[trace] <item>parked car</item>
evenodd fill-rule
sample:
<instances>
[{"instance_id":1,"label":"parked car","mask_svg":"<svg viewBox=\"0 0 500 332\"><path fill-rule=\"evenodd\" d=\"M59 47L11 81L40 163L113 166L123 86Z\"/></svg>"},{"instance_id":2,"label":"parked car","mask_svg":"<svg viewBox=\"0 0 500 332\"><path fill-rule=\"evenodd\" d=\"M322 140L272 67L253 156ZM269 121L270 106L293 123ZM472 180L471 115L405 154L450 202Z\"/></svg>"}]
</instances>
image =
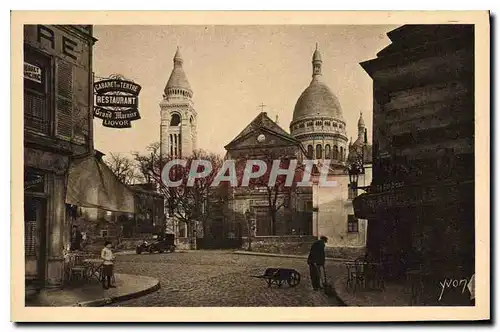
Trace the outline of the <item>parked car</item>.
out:
<instances>
[{"instance_id":1,"label":"parked car","mask_svg":"<svg viewBox=\"0 0 500 332\"><path fill-rule=\"evenodd\" d=\"M165 234L163 235L157 235L156 239L151 242L146 241L136 246L136 253L139 254L146 252L152 253L157 252L161 253L166 252L174 252L176 248L175 241L175 234Z\"/></svg>"}]
</instances>

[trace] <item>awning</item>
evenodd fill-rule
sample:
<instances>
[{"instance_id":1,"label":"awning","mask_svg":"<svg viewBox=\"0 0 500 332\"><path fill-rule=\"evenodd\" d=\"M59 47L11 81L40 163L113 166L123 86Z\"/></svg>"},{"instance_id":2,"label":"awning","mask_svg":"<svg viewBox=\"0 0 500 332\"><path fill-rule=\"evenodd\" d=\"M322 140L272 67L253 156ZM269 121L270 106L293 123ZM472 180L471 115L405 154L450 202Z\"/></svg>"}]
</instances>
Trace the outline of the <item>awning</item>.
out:
<instances>
[{"instance_id":1,"label":"awning","mask_svg":"<svg viewBox=\"0 0 500 332\"><path fill-rule=\"evenodd\" d=\"M72 160L70 167L66 195L66 203L78 206L92 208L98 208L110 211L128 213L135 213L134 198L134 194L130 188L118 180L118 179L109 167L99 158L95 156L90 156L84 158Z\"/></svg>"}]
</instances>

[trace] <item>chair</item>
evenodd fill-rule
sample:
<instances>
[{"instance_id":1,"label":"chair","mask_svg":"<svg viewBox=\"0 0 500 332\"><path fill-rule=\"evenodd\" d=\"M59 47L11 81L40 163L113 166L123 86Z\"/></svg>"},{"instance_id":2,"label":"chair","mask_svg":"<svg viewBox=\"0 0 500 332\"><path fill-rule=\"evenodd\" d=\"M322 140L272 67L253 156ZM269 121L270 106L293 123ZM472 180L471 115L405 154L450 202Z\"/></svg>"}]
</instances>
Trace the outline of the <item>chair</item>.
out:
<instances>
[{"instance_id":1,"label":"chair","mask_svg":"<svg viewBox=\"0 0 500 332\"><path fill-rule=\"evenodd\" d=\"M69 271L69 280L72 281L79 281L84 282L88 280L88 276L89 266L83 262L85 258L85 256L80 254L75 254L70 256Z\"/></svg>"},{"instance_id":2,"label":"chair","mask_svg":"<svg viewBox=\"0 0 500 332\"><path fill-rule=\"evenodd\" d=\"M349 288L353 287L353 292L355 292L357 288L358 285L363 286L364 286L366 281L365 274L365 263L364 258L359 257L355 260L353 265L348 266L348 276L347 287Z\"/></svg>"}]
</instances>

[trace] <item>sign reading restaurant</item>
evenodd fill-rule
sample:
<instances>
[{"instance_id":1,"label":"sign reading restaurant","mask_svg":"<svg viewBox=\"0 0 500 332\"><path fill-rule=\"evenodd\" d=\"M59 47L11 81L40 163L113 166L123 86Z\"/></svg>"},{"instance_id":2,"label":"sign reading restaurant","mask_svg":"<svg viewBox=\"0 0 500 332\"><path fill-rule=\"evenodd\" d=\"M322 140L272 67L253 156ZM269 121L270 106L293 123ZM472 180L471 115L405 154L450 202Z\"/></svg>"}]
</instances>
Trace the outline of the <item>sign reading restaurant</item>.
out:
<instances>
[{"instance_id":1,"label":"sign reading restaurant","mask_svg":"<svg viewBox=\"0 0 500 332\"><path fill-rule=\"evenodd\" d=\"M138 109L138 96L141 89L141 86L131 81L118 77L106 79L94 83L95 104L94 111L94 116L103 120L103 126L114 128L131 128L131 121L140 119L140 115Z\"/></svg>"}]
</instances>

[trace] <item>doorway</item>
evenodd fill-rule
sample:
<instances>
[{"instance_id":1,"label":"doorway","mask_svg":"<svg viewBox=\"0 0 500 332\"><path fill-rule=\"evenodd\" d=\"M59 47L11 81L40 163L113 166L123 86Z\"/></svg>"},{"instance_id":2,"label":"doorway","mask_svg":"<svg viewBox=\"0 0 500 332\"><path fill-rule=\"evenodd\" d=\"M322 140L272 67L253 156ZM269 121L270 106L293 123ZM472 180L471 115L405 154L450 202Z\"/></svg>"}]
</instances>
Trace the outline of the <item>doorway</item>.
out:
<instances>
[{"instance_id":1,"label":"doorway","mask_svg":"<svg viewBox=\"0 0 500 332\"><path fill-rule=\"evenodd\" d=\"M25 277L26 285L32 286L38 289L44 286L46 268L46 234L45 230L46 222L46 200L43 198L29 196L25 196L24 203L24 231L25 269Z\"/></svg>"}]
</instances>

